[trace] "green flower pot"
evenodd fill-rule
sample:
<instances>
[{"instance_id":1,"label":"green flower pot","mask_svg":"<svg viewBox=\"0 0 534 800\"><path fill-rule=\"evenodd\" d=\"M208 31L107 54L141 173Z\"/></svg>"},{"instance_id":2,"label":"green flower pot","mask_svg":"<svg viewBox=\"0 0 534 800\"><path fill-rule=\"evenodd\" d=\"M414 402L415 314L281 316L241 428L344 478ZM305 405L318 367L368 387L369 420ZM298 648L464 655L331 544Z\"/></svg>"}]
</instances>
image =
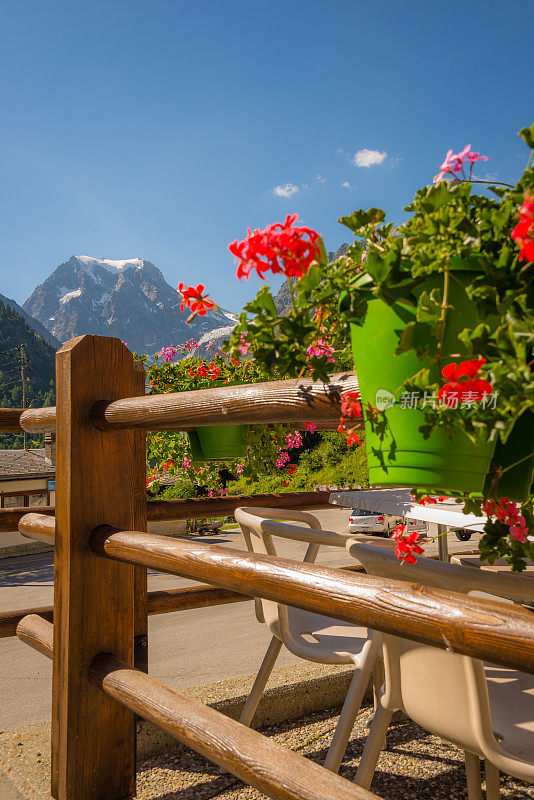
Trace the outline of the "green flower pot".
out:
<instances>
[{"instance_id":1,"label":"green flower pot","mask_svg":"<svg viewBox=\"0 0 534 800\"><path fill-rule=\"evenodd\" d=\"M221 461L244 457L246 454L245 435L249 426L243 425L224 425L220 426L208 426L200 427L188 433L193 462Z\"/></svg>"},{"instance_id":2,"label":"green flower pot","mask_svg":"<svg viewBox=\"0 0 534 800\"><path fill-rule=\"evenodd\" d=\"M484 492L491 496L506 497L514 501L524 501L529 497L534 477L534 413L527 411L516 422L506 443L497 442L490 472L487 477ZM494 467L511 468L503 473L496 485L494 481L495 475Z\"/></svg>"},{"instance_id":3,"label":"green flower pot","mask_svg":"<svg viewBox=\"0 0 534 800\"><path fill-rule=\"evenodd\" d=\"M367 403L377 408L377 394L387 401L388 393L396 397L395 403L378 416L381 424L369 420L364 410L367 459L369 470L369 480L372 485L405 486L445 492L455 490L481 493L495 446L494 442L473 444L460 429L450 440L439 428L426 440L418 429L424 422L424 412L421 407L413 408L402 406L398 389L429 362L419 360L414 351L396 355L400 333L409 322L415 319L415 309L402 301L390 306L379 299L374 299L369 302L364 324L351 326L353 354L364 409ZM467 358L466 349L457 337L467 322L477 318L476 305L467 296L462 284L468 284L476 274L472 264L458 261L452 266L456 276L450 282L449 301L453 308L449 309L444 339L444 350L446 363ZM429 291L442 285L442 275L432 275L420 289ZM437 373L430 378L437 379Z\"/></svg>"}]
</instances>

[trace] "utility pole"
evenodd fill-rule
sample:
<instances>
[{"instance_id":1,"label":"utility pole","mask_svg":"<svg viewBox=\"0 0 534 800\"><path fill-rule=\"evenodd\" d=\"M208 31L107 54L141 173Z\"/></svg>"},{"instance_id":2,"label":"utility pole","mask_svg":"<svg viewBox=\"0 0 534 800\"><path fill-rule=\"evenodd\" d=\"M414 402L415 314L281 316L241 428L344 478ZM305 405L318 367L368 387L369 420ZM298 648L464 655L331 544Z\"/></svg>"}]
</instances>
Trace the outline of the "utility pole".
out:
<instances>
[{"instance_id":1,"label":"utility pole","mask_svg":"<svg viewBox=\"0 0 534 800\"><path fill-rule=\"evenodd\" d=\"M25 366L29 363L26 357L25 352L25 345L21 343L17 349L19 353L20 361L20 370L22 386L22 405L23 409L26 409L26 375ZM26 439L26 433L24 430L23 437L23 449L27 450L26 449L27 442Z\"/></svg>"}]
</instances>

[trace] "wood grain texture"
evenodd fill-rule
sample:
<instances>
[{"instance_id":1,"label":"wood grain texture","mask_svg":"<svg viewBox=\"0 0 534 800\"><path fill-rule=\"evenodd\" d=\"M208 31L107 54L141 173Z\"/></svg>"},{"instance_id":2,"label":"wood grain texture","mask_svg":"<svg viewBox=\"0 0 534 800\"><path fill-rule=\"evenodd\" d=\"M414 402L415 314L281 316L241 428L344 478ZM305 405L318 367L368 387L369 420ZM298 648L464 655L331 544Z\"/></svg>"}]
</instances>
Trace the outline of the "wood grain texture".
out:
<instances>
[{"instance_id":1,"label":"wood grain texture","mask_svg":"<svg viewBox=\"0 0 534 800\"><path fill-rule=\"evenodd\" d=\"M309 492L272 493L249 495L238 495L222 497L169 500L152 500L147 503L148 521L168 521L182 519L197 519L219 515L231 515L239 506L255 506L286 509L294 509L328 507L329 492L315 491Z\"/></svg>"},{"instance_id":2,"label":"wood grain texture","mask_svg":"<svg viewBox=\"0 0 534 800\"><path fill-rule=\"evenodd\" d=\"M20 418L24 409L16 408L0 408L0 432L21 432L22 430L20 423Z\"/></svg>"},{"instance_id":3,"label":"wood grain texture","mask_svg":"<svg viewBox=\"0 0 534 800\"><path fill-rule=\"evenodd\" d=\"M53 625L46 617L36 611L28 614L21 619L17 626L16 633L19 639L49 658L53 659L53 640L54 636Z\"/></svg>"},{"instance_id":4,"label":"wood grain texture","mask_svg":"<svg viewBox=\"0 0 534 800\"><path fill-rule=\"evenodd\" d=\"M243 553L227 548L129 531L116 531L103 525L94 532L90 543L96 552L131 564L144 564L148 567L193 579L200 579L227 589L276 601L389 633L528 672L534 673L534 615L523 608L414 584L307 564L281 558Z\"/></svg>"},{"instance_id":5,"label":"wood grain texture","mask_svg":"<svg viewBox=\"0 0 534 800\"><path fill-rule=\"evenodd\" d=\"M257 424L330 420L338 419L340 415L340 393L347 391L358 391L357 378L352 371L331 376L331 382L328 386L320 382L292 379L282 381L219 387L211 389L146 396L141 398L131 397L110 403L98 402L92 410L92 423L101 430L129 428L142 428L148 430L178 430L183 426L194 426L236 424Z\"/></svg>"},{"instance_id":6,"label":"wood grain texture","mask_svg":"<svg viewBox=\"0 0 534 800\"><path fill-rule=\"evenodd\" d=\"M282 381L232 386L170 394L123 398L111 404L99 402L93 410L93 423L101 429L136 428L148 430L185 430L204 425L231 424L257 424L281 422L302 423L309 421L316 421L320 429L332 429L337 426L340 414L340 393L347 391L358 391L358 381L353 371L330 376L331 383L327 385L320 382L292 379ZM54 432L56 428L56 407L35 409L0 409L0 432Z\"/></svg>"},{"instance_id":7,"label":"wood grain texture","mask_svg":"<svg viewBox=\"0 0 534 800\"><path fill-rule=\"evenodd\" d=\"M56 423L56 411L55 407L51 407L44 409L30 409L25 412L23 408L15 409L6 409L0 408L0 432L10 432L19 433L25 430L33 432L54 432ZM339 424L339 418L331 420L321 420L316 423L318 431L335 430ZM304 430L304 423L308 420L303 420L295 424L300 430ZM187 426L183 425L178 429L183 430L192 430L195 426L191 425ZM20 420L22 413L25 413L23 429Z\"/></svg>"},{"instance_id":8,"label":"wood grain texture","mask_svg":"<svg viewBox=\"0 0 534 800\"><path fill-rule=\"evenodd\" d=\"M56 536L55 537L56 521L54 516L33 512L29 512L20 518L18 524L18 531L24 536L53 545L55 544Z\"/></svg>"},{"instance_id":9,"label":"wood grain texture","mask_svg":"<svg viewBox=\"0 0 534 800\"><path fill-rule=\"evenodd\" d=\"M56 407L45 407L47 408L29 409L24 410L20 417L20 429L27 432L37 433L44 432L56 432Z\"/></svg>"},{"instance_id":10,"label":"wood grain texture","mask_svg":"<svg viewBox=\"0 0 534 800\"><path fill-rule=\"evenodd\" d=\"M197 586L149 592L147 606L149 615L154 615L214 606L238 602L250 601L252 598L243 594L208 585ZM37 615L49 622L53 622L53 606L42 606L12 611L0 612L0 639L12 637L17 635L17 627L21 620L30 615Z\"/></svg>"},{"instance_id":11,"label":"wood grain texture","mask_svg":"<svg viewBox=\"0 0 534 800\"><path fill-rule=\"evenodd\" d=\"M252 600L250 596L218 587L201 584L197 586L148 592L148 615L162 614L247 601ZM17 625L26 615L35 614L43 617L48 621L53 622L53 606L42 606L41 607L21 609L7 612L0 612L0 638L8 638L17 635ZM341 569L356 572L363 572L363 567L356 565L339 567Z\"/></svg>"},{"instance_id":12,"label":"wood grain texture","mask_svg":"<svg viewBox=\"0 0 534 800\"><path fill-rule=\"evenodd\" d=\"M250 495L231 495L222 497L168 500L153 500L148 502L146 511L148 521L167 521L189 519L197 519L220 515L231 515L240 505L271 507L288 509L332 507L328 504L329 491L314 491L312 492L272 493ZM0 509L0 533L16 531L23 517L29 514L27 507L15 507L8 509ZM51 516L55 514L54 506L38 507L38 514Z\"/></svg>"},{"instance_id":13,"label":"wood grain texture","mask_svg":"<svg viewBox=\"0 0 534 800\"><path fill-rule=\"evenodd\" d=\"M0 509L0 533L5 532L13 532L17 530L21 519L29 513L28 507L12 507L14 508ZM55 508L52 506L39 506L38 511L39 515L55 516Z\"/></svg>"},{"instance_id":14,"label":"wood grain texture","mask_svg":"<svg viewBox=\"0 0 534 800\"><path fill-rule=\"evenodd\" d=\"M17 635L17 625L26 617L32 615L36 615L43 618L47 622L53 623L53 606L41 606L39 607L28 608L15 611L0 612L0 638L9 638Z\"/></svg>"},{"instance_id":15,"label":"wood grain texture","mask_svg":"<svg viewBox=\"0 0 534 800\"><path fill-rule=\"evenodd\" d=\"M134 582L134 665L137 669L148 672L148 655L149 651L148 640L147 578L147 570L145 566L135 567ZM132 469L136 472L134 478L135 486L146 486L146 434L144 430L136 430L134 434L134 451L139 454L132 465ZM134 492L134 513L139 529L146 532L147 528L147 513L146 492ZM134 374L133 378L137 396L145 395L145 372L142 362L135 360L134 365Z\"/></svg>"},{"instance_id":16,"label":"wood grain texture","mask_svg":"<svg viewBox=\"0 0 534 800\"><path fill-rule=\"evenodd\" d=\"M276 800L379 800L377 796L353 784L309 760L283 747L251 729L165 685L152 677L130 667L109 654L99 654L91 665L91 677L95 684L115 700L166 731L184 744ZM16 632L20 639L48 657L53 659L53 625L32 614L22 619Z\"/></svg>"},{"instance_id":17,"label":"wood grain texture","mask_svg":"<svg viewBox=\"0 0 534 800\"><path fill-rule=\"evenodd\" d=\"M100 398L109 401L137 392L132 354L116 339L83 335L68 342L56 353L56 380L58 416L57 439L54 599L54 654L52 700L52 794L60 800L100 800L105 797L124 798L133 795L135 776L135 729L133 715L102 695L88 680L88 668L93 656L102 651L112 652L128 663L133 664L134 628L134 570L130 565L104 564L88 547L91 530L104 520L116 525L139 519L139 509L145 502L145 484L140 477L145 455L139 448L140 437L132 431L102 433L94 429L89 418L90 409Z\"/></svg>"},{"instance_id":18,"label":"wood grain texture","mask_svg":"<svg viewBox=\"0 0 534 800\"><path fill-rule=\"evenodd\" d=\"M215 710L167 686L154 678L128 667L109 654L101 654L94 659L91 672L93 678L108 695L159 727L208 759L275 800L377 800L377 796L347 780Z\"/></svg>"}]
</instances>

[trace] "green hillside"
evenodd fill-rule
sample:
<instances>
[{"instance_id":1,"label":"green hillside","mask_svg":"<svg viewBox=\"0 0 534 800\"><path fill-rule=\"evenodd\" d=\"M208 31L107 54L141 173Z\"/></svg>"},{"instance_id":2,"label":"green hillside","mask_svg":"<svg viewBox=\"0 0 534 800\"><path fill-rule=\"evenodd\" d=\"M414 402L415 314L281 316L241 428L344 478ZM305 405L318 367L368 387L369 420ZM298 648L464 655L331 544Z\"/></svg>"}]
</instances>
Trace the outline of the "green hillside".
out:
<instances>
[{"instance_id":1,"label":"green hillside","mask_svg":"<svg viewBox=\"0 0 534 800\"><path fill-rule=\"evenodd\" d=\"M26 407L39 407L53 405L55 401L55 349L29 326L23 318L10 306L0 302L0 407L22 407L22 385L20 373L20 359L16 348L23 344L28 362L26 366ZM22 435L0 434L0 449L22 447ZM28 446L40 446L42 436L28 438Z\"/></svg>"},{"instance_id":2,"label":"green hillside","mask_svg":"<svg viewBox=\"0 0 534 800\"><path fill-rule=\"evenodd\" d=\"M344 435L334 431L314 434L312 444L300 454L296 460L297 469L291 479L283 469L275 474L260 476L255 480L242 478L229 484L229 490L231 494L241 493L245 494L279 492L312 491L317 485L352 486L360 485L365 488L368 484L368 474L365 447L348 447ZM195 491L190 482L184 479L162 491L159 497L168 499L195 497Z\"/></svg>"}]
</instances>

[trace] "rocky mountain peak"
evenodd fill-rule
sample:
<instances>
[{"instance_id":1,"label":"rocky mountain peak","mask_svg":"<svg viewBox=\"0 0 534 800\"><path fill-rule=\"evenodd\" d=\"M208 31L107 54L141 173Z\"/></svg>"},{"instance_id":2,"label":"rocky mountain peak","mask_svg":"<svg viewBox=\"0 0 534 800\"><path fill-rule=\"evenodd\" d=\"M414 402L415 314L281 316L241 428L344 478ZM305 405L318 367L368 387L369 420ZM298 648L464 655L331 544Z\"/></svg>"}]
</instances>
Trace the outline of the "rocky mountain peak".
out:
<instances>
[{"instance_id":1,"label":"rocky mountain peak","mask_svg":"<svg viewBox=\"0 0 534 800\"><path fill-rule=\"evenodd\" d=\"M198 339L210 331L233 323L232 316L218 309L214 310L186 325L188 314L180 312L180 297L177 291L167 283L161 271L150 261L140 258L118 260L81 255L72 257L56 268L44 282L38 286L23 306L25 311L40 322L60 341L64 342L75 336L87 333L119 337L127 342L129 348L137 352L152 354L163 346L180 344L192 337Z\"/></svg>"}]
</instances>

